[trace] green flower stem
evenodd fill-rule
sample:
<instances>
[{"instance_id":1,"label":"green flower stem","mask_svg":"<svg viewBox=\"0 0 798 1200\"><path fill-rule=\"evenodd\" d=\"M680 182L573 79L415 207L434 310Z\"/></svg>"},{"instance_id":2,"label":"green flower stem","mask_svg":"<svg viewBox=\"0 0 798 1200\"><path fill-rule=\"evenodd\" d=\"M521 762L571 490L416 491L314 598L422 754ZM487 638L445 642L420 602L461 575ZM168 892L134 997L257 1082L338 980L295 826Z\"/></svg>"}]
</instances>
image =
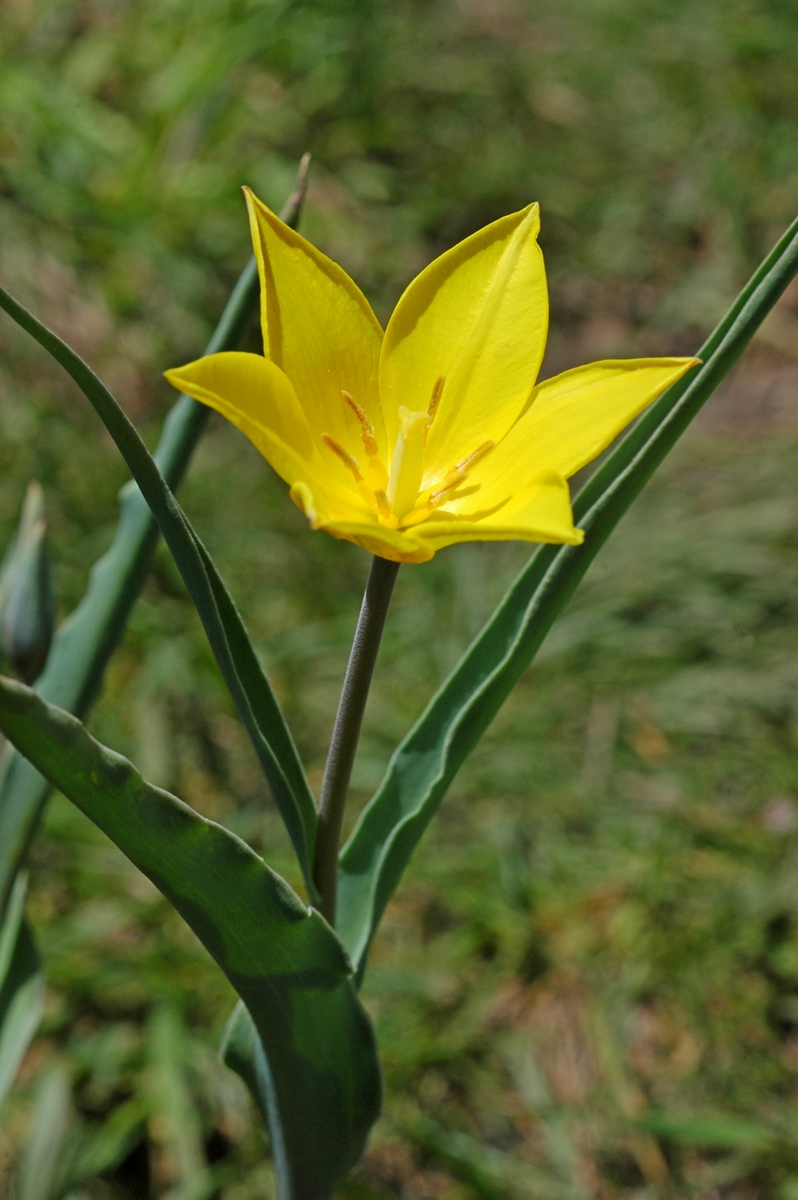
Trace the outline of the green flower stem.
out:
<instances>
[{"instance_id":1,"label":"green flower stem","mask_svg":"<svg viewBox=\"0 0 798 1200\"><path fill-rule=\"evenodd\" d=\"M370 569L337 713L325 769L320 800L314 863L314 881L321 898L321 911L332 925L335 920L338 854L344 811L367 698L399 567L397 563L375 556Z\"/></svg>"}]
</instances>

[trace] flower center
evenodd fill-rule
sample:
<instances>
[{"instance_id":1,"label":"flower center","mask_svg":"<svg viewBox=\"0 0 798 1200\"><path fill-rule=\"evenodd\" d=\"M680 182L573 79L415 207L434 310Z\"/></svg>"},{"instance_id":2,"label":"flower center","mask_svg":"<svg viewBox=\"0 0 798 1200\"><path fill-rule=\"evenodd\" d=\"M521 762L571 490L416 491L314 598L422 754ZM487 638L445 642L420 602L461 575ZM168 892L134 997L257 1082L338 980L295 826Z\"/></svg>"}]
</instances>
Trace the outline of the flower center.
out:
<instances>
[{"instance_id":1,"label":"flower center","mask_svg":"<svg viewBox=\"0 0 798 1200\"><path fill-rule=\"evenodd\" d=\"M402 405L399 409L400 430L393 455L387 489L387 499L392 513L400 520L416 506L423 472L423 456L425 435L429 419L428 412L414 412Z\"/></svg>"},{"instance_id":2,"label":"flower center","mask_svg":"<svg viewBox=\"0 0 798 1200\"><path fill-rule=\"evenodd\" d=\"M455 464L437 484L420 494L426 438L440 402L446 378L440 375L434 384L427 412L413 411L404 406L399 407L399 433L388 472L380 459L374 428L363 409L349 392L342 390L342 398L357 418L361 440L368 460L365 476L359 462L328 433L321 434L323 442L351 471L359 492L375 512L381 524L389 528L403 529L420 523L445 502L468 478L469 471L496 445L493 441L486 441L459 463Z\"/></svg>"}]
</instances>

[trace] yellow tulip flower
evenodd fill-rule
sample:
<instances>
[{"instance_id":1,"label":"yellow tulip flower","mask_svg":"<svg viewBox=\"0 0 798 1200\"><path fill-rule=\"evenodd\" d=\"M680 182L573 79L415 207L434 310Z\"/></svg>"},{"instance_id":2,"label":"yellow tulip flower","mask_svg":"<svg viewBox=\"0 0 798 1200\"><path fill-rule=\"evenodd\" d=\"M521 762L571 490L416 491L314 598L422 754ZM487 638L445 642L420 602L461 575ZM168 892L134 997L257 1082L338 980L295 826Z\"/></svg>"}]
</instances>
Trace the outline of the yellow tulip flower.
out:
<instances>
[{"instance_id":1,"label":"yellow tulip flower","mask_svg":"<svg viewBox=\"0 0 798 1200\"><path fill-rule=\"evenodd\" d=\"M290 487L290 495L314 527L359 544L374 554L397 562L423 562L447 545L472 540L521 540L579 545L584 534L574 526L567 479L602 451L633 418L698 360L687 358L612 360L585 365L536 384L547 336L548 298L542 254L537 242L539 211L537 203L493 222L436 259L404 291L384 333L364 295L342 269L284 223L245 188L260 283L264 354L221 352L165 373L170 384L218 411L241 429Z\"/></svg>"}]
</instances>

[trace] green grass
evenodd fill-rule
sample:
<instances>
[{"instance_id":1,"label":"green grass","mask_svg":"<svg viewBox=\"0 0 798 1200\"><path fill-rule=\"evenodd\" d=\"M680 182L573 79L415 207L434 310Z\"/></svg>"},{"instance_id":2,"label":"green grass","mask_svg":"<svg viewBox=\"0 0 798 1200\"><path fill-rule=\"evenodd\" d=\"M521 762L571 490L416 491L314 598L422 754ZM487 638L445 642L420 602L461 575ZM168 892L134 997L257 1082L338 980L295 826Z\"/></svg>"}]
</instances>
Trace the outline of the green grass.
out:
<instances>
[{"instance_id":1,"label":"green grass","mask_svg":"<svg viewBox=\"0 0 798 1200\"><path fill-rule=\"evenodd\" d=\"M798 586L798 440L792 435L738 441L693 433L625 520L453 789L384 922L364 989L382 1044L389 1099L365 1166L345 1191L354 1198L762 1197L798 1196ZM355 273L383 317L409 277L438 250L502 212L540 198L553 299L552 365L604 354L691 349L795 210L797 13L779 2L571 0L564 4L318 0L306 3L32 3L4 12L0 85L3 277L84 354L118 392L151 441L170 397L157 372L195 355L247 251L240 183L280 204L300 153L310 147L316 164L304 230ZM30 913L48 969L47 1018L1 1120L0 1191L23 1179L37 1110L46 1115L57 1166L47 1199L257 1198L271 1193L263 1140L241 1089L214 1057L232 994L203 951L158 895L82 817L56 797L33 851ZM238 434L215 419L181 494L247 618L317 787L368 562L363 551L310 532L280 483ZM161 550L92 724L155 781L238 831L297 883L288 845L173 566ZM111 532L124 471L84 401L6 323L0 413L0 521L6 542L28 477L45 483L60 615L70 612ZM356 769L353 814L377 783L390 752L528 555L526 547L470 545L401 571Z\"/></svg>"}]
</instances>

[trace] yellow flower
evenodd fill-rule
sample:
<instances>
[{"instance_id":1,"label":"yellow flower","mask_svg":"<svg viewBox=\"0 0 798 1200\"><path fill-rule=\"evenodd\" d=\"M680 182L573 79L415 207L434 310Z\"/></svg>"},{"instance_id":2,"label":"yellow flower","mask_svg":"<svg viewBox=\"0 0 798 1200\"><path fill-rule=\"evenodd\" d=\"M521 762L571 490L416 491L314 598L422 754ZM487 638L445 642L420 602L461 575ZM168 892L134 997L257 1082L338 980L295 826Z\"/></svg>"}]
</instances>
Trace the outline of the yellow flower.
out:
<instances>
[{"instance_id":1,"label":"yellow flower","mask_svg":"<svg viewBox=\"0 0 798 1200\"><path fill-rule=\"evenodd\" d=\"M435 260L405 289L384 334L365 297L342 269L287 226L245 188L260 282L264 355L235 352L217 353L165 374L171 384L221 413L243 431L290 487L290 495L312 524L395 562L422 562L447 545L470 540L511 540L579 544L584 534L574 527L567 479L607 446L626 425L697 360L674 358L604 361L574 369L536 385L547 335L548 303L543 259L537 242L539 211L537 204L493 222Z\"/></svg>"}]
</instances>

